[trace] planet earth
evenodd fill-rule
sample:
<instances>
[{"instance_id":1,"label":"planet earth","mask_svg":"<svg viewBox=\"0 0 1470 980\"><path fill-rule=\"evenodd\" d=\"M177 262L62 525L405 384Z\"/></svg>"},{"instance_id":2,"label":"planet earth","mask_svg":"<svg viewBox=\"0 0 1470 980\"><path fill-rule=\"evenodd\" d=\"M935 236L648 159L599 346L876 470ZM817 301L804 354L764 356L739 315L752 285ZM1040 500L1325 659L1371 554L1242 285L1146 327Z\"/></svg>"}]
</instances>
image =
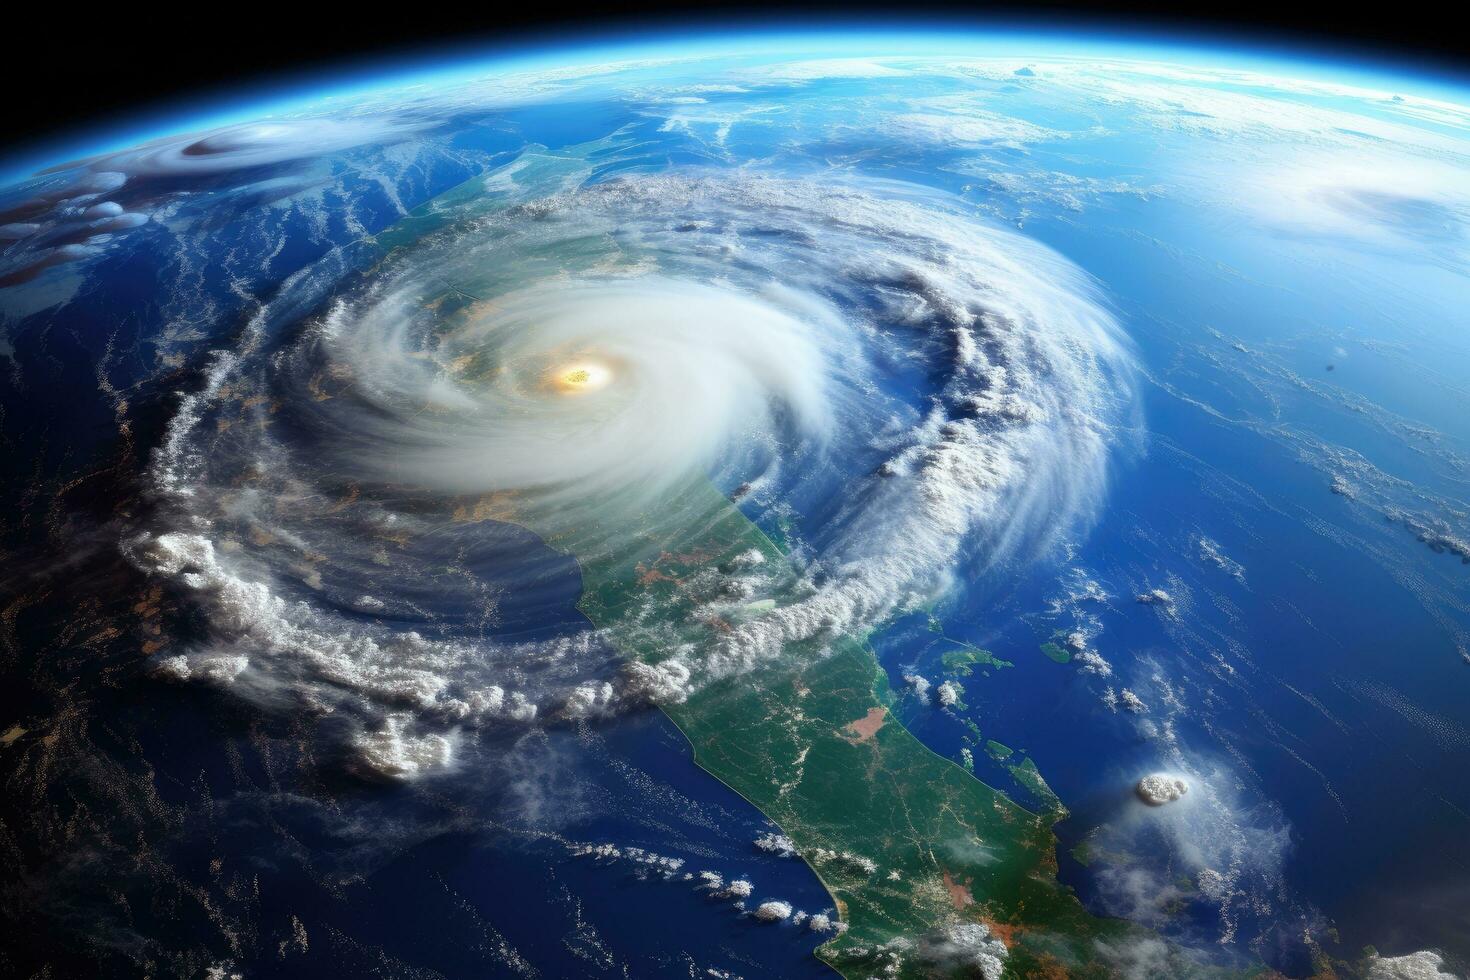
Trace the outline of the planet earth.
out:
<instances>
[{"instance_id":1,"label":"planet earth","mask_svg":"<svg viewBox=\"0 0 1470 980\"><path fill-rule=\"evenodd\" d=\"M0 201L0 431L5 469L0 598L0 974L21 977L1413 977L1464 977L1470 957L1470 82L1413 66L1323 50L898 26L850 31L710 31L399 62L168 112L7 155Z\"/></svg>"}]
</instances>

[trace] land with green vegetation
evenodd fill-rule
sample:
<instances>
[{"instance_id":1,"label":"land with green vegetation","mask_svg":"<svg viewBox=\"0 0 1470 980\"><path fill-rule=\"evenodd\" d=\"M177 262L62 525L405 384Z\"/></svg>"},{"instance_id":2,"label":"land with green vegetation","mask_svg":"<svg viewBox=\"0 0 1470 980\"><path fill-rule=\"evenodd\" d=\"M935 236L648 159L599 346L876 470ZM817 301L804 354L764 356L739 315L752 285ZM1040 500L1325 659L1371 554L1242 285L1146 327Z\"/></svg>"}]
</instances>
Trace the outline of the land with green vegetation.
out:
<instances>
[{"instance_id":1,"label":"land with green vegetation","mask_svg":"<svg viewBox=\"0 0 1470 980\"><path fill-rule=\"evenodd\" d=\"M941 654L941 663L945 673L957 676L971 676L977 667L1000 669L1013 667L1014 663L998 658L990 651L955 641L946 641L955 645Z\"/></svg>"},{"instance_id":2,"label":"land with green vegetation","mask_svg":"<svg viewBox=\"0 0 1470 980\"><path fill-rule=\"evenodd\" d=\"M877 975L891 962L886 951L959 921L983 922L1011 948L1007 963L1017 975L1106 973L1096 958L1096 939L1120 939L1132 930L1121 922L1095 918L1057 880L1053 821L1064 811L1029 758L1011 771L1046 806L1043 814L1032 813L921 744L894 716L885 674L864 638L838 636L793 645L757 670L721 680L664 709L689 739L697 763L748 799L780 827L824 882L848 931L822 947L821 956L849 977ZM658 665L680 648L714 649L734 624L700 615L719 579L760 553L764 567L790 568L783 550L710 485L700 479L663 507L645 535L630 527L627 548L616 556L582 563L585 591L580 608L632 658ZM555 515L519 515L553 546L577 556L580 539L604 542L602 529L563 528ZM923 975L915 957L904 955L900 975ZM684 517L675 529L666 519L671 509Z\"/></svg>"},{"instance_id":3,"label":"land with green vegetation","mask_svg":"<svg viewBox=\"0 0 1470 980\"><path fill-rule=\"evenodd\" d=\"M1060 799L1046 782L1032 758L1026 757L1019 763L1007 767L1016 783L1025 788L1042 807L1048 813L1056 820L1064 819L1068 815L1068 811Z\"/></svg>"},{"instance_id":4,"label":"land with green vegetation","mask_svg":"<svg viewBox=\"0 0 1470 980\"><path fill-rule=\"evenodd\" d=\"M1071 658L1071 652L1056 642L1048 641L1040 645L1040 651L1050 659L1059 664L1065 664L1070 662Z\"/></svg>"}]
</instances>

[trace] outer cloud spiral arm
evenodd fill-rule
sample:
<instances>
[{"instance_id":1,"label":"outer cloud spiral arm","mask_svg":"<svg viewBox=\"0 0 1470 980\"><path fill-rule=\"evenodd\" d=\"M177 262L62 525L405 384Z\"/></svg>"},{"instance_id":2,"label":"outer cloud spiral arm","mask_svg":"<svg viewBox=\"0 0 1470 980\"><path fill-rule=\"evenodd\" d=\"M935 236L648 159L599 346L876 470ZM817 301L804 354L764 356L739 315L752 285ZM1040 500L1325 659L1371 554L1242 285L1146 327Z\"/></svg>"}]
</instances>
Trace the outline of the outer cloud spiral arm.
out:
<instances>
[{"instance_id":1,"label":"outer cloud spiral arm","mask_svg":"<svg viewBox=\"0 0 1470 980\"><path fill-rule=\"evenodd\" d=\"M294 315L339 275L335 268L296 283L276 319L216 365L207 388L181 411L155 467L161 521L128 544L137 561L193 595L209 615L209 642L158 659L161 675L225 685L253 699L307 706L354 720L359 764L387 776L411 777L449 764L465 727L598 715L641 703L678 700L711 680L755 670L797 642L819 651L824 637L865 634L901 610L942 597L955 576L972 574L1089 516L1104 490L1109 455L1133 408L1129 350L1116 324L1069 262L1014 232L976 223L945 198L901 184L821 182L702 172L609 180L465 216L377 266L368 284L344 291L318 320L302 326ZM482 522L458 520L470 500L493 519L540 512L581 527L579 561L617 553L636 521L643 535L676 518L682 487L710 480L755 519L808 503L836 478L845 502L795 542L794 563L778 569L757 555L712 574L705 612L738 610L733 629L713 648L679 647L661 664L626 663L593 631L511 643L494 636L497 590L475 574L480 550L511 546ZM471 611L444 616L430 600Z\"/></svg>"}]
</instances>

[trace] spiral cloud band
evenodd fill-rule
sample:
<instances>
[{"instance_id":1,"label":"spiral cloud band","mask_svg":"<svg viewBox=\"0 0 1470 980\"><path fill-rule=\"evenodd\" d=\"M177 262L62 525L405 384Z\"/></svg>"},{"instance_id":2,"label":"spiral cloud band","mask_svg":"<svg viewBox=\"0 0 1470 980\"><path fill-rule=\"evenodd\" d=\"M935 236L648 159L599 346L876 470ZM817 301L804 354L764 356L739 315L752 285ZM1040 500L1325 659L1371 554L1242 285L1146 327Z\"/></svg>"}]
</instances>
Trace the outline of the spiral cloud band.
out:
<instances>
[{"instance_id":1,"label":"spiral cloud band","mask_svg":"<svg viewBox=\"0 0 1470 980\"><path fill-rule=\"evenodd\" d=\"M957 577L970 578L1087 517L1103 492L1109 455L1133 408L1129 351L1116 324L1069 262L1015 232L978 223L944 196L898 183L818 181L694 171L535 187L509 202L467 204L351 281L329 269L304 276L254 322L237 351L218 356L203 392L188 397L155 464L160 521L128 542L137 563L185 589L207 614L209 636L190 649L159 654L157 672L344 719L359 765L387 776L412 777L450 762L466 732L492 725L595 716L640 703L677 700L713 680L760 669L796 646L819 657L824 637L864 635L903 610L941 599ZM550 630L529 626L568 604L566 552L586 569L674 541L708 499L711 487L760 527L784 526L788 558L755 551L700 584L695 618L718 614L732 626L716 643L693 645L652 609L638 621L669 632L658 664L624 662L625 636L603 636L571 619Z\"/></svg>"}]
</instances>

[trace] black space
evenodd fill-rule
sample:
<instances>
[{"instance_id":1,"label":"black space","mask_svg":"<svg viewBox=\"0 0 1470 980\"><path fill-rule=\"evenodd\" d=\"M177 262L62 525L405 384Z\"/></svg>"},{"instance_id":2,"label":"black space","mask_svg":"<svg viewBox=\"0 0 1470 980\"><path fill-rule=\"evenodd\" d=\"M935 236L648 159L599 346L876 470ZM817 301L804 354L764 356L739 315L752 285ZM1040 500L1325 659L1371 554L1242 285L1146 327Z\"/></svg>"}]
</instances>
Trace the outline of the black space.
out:
<instances>
[{"instance_id":1,"label":"black space","mask_svg":"<svg viewBox=\"0 0 1470 980\"><path fill-rule=\"evenodd\" d=\"M602 3L597 6L546 2L501 10L493 1L464 12L447 7L384 9L378 5L212 6L198 3L176 11L125 5L83 13L69 5L54 5L51 12L32 6L33 26L6 47L10 93L0 127L0 154L179 102L206 100L237 88L401 54L426 54L445 46L544 44L571 37L615 35L623 39L705 21L756 24L796 18L809 27L853 18L905 17L985 24L1079 25L1111 31L1178 32L1212 44L1247 38L1288 49L1305 44L1343 48L1345 54L1400 60L1436 73L1470 77L1470 35L1443 22L1444 3L1355 4L1350 0L1334 3L1228 3L1211 0L1192 4L1115 0L1041 0L1027 4L981 2L721 4Z\"/></svg>"}]
</instances>

